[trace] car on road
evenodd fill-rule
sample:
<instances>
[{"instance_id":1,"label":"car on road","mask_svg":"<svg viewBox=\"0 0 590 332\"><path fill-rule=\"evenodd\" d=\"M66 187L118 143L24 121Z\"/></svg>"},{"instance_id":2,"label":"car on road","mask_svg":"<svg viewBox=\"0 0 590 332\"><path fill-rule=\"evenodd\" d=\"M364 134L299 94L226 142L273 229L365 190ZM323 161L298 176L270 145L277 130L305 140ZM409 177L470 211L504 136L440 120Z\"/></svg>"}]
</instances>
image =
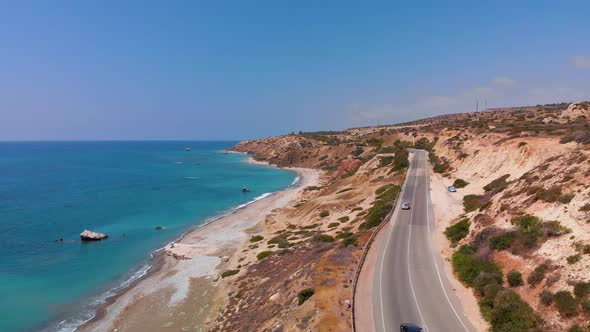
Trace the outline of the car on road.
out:
<instances>
[{"instance_id":1,"label":"car on road","mask_svg":"<svg viewBox=\"0 0 590 332\"><path fill-rule=\"evenodd\" d=\"M403 202L402 205L402 210L409 210L410 208L410 206L408 202Z\"/></svg>"},{"instance_id":2,"label":"car on road","mask_svg":"<svg viewBox=\"0 0 590 332\"><path fill-rule=\"evenodd\" d=\"M417 325L412 323L402 323L400 326L400 332L418 332L423 331L423 329Z\"/></svg>"},{"instance_id":3,"label":"car on road","mask_svg":"<svg viewBox=\"0 0 590 332\"><path fill-rule=\"evenodd\" d=\"M448 191L451 192L455 192L457 191L455 186L451 185L452 186L448 186Z\"/></svg>"}]
</instances>

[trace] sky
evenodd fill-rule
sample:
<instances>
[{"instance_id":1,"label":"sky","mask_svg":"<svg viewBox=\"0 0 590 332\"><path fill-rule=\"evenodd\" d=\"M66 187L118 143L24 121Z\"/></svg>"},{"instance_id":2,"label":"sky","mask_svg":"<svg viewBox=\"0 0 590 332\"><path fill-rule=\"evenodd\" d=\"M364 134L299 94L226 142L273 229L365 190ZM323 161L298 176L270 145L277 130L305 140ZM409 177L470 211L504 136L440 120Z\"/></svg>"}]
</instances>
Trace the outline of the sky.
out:
<instances>
[{"instance_id":1,"label":"sky","mask_svg":"<svg viewBox=\"0 0 590 332\"><path fill-rule=\"evenodd\" d=\"M381 1L143 1L26 1L0 4L0 140L242 140L301 131L336 130L352 127L403 122L440 114L473 111L478 99L480 108L526 105L590 99L590 1Z\"/></svg>"}]
</instances>

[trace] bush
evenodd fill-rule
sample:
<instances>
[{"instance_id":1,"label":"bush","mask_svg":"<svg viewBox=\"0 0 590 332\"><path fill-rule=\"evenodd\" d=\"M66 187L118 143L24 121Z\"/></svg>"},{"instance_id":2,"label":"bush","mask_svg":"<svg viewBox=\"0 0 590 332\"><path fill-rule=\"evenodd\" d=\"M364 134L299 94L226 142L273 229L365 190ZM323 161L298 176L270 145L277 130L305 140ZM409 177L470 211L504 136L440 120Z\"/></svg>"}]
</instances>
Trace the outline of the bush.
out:
<instances>
[{"instance_id":1,"label":"bush","mask_svg":"<svg viewBox=\"0 0 590 332\"><path fill-rule=\"evenodd\" d=\"M466 195L463 197L463 201L464 209L466 213L477 210L487 202L486 198L482 195L483 196L476 195L470 194L472 195Z\"/></svg>"},{"instance_id":2,"label":"bush","mask_svg":"<svg viewBox=\"0 0 590 332\"><path fill-rule=\"evenodd\" d=\"M578 325L577 324L573 326L567 331L570 332L585 332L586 330Z\"/></svg>"},{"instance_id":3,"label":"bush","mask_svg":"<svg viewBox=\"0 0 590 332\"><path fill-rule=\"evenodd\" d=\"M465 237L469 234L469 230L470 224L468 218L465 218L453 225L447 227L444 233L449 240L453 243L456 243Z\"/></svg>"},{"instance_id":4,"label":"bush","mask_svg":"<svg viewBox=\"0 0 590 332\"><path fill-rule=\"evenodd\" d=\"M386 185L377 189L375 192L377 195L376 200L371 208L367 214L365 222L359 226L362 229L369 229L378 225L382 222L385 217L386 217L393 207L393 203L397 197L399 186L395 185Z\"/></svg>"},{"instance_id":5,"label":"bush","mask_svg":"<svg viewBox=\"0 0 590 332\"><path fill-rule=\"evenodd\" d=\"M329 211L323 210L325 211L321 211L319 214L320 218L323 218L329 216L330 212L329 214Z\"/></svg>"},{"instance_id":6,"label":"bush","mask_svg":"<svg viewBox=\"0 0 590 332\"><path fill-rule=\"evenodd\" d=\"M561 225L562 224L558 221L547 221L542 224L542 228L543 228L546 235L550 237L554 237L559 236L573 232L572 231L572 230L566 227Z\"/></svg>"},{"instance_id":7,"label":"bush","mask_svg":"<svg viewBox=\"0 0 590 332\"><path fill-rule=\"evenodd\" d=\"M564 194L559 197L558 200L560 203L565 204L569 203L575 196L576 195L571 193L569 194Z\"/></svg>"},{"instance_id":8,"label":"bush","mask_svg":"<svg viewBox=\"0 0 590 332\"><path fill-rule=\"evenodd\" d=\"M590 294L590 283L586 282L579 282L574 285L574 293L577 299L582 299L586 297Z\"/></svg>"},{"instance_id":9,"label":"bush","mask_svg":"<svg viewBox=\"0 0 590 332\"><path fill-rule=\"evenodd\" d=\"M514 232L506 232L504 233L493 237L489 239L490 248L498 251L503 250L510 248L513 242L516 237L516 233Z\"/></svg>"},{"instance_id":10,"label":"bush","mask_svg":"<svg viewBox=\"0 0 590 332\"><path fill-rule=\"evenodd\" d=\"M471 247L464 245L454 253L453 252L452 261L453 267L459 278L465 284L472 287L476 278L478 277L481 272L484 272L502 275L501 269L495 262L482 259L475 255Z\"/></svg>"},{"instance_id":11,"label":"bush","mask_svg":"<svg viewBox=\"0 0 590 332\"><path fill-rule=\"evenodd\" d=\"M581 305L582 310L586 315L590 315L590 300L588 299L584 299L586 300L581 301L580 305Z\"/></svg>"},{"instance_id":12,"label":"bush","mask_svg":"<svg viewBox=\"0 0 590 332\"><path fill-rule=\"evenodd\" d=\"M516 287L520 286L524 284L522 277L522 275L520 272L513 270L507 274L507 280L510 286L512 287Z\"/></svg>"},{"instance_id":13,"label":"bush","mask_svg":"<svg viewBox=\"0 0 590 332\"><path fill-rule=\"evenodd\" d=\"M310 288L308 288L303 290L298 293L298 304L301 305L307 300L313 296L315 292L314 289Z\"/></svg>"},{"instance_id":14,"label":"bush","mask_svg":"<svg viewBox=\"0 0 590 332\"><path fill-rule=\"evenodd\" d=\"M323 242L328 242L326 243L334 242L335 240L333 236L326 234L322 234L317 237L318 241Z\"/></svg>"},{"instance_id":15,"label":"bush","mask_svg":"<svg viewBox=\"0 0 590 332\"><path fill-rule=\"evenodd\" d=\"M540 301L546 306L548 306L553 302L554 298L554 294L547 290L543 290L540 294Z\"/></svg>"},{"instance_id":16,"label":"bush","mask_svg":"<svg viewBox=\"0 0 590 332\"><path fill-rule=\"evenodd\" d=\"M457 179L453 182L453 186L457 188L462 188L466 187L469 183L462 179Z\"/></svg>"},{"instance_id":17,"label":"bush","mask_svg":"<svg viewBox=\"0 0 590 332\"><path fill-rule=\"evenodd\" d=\"M568 264L574 264L580 261L582 257L580 253L573 255L567 257L567 260Z\"/></svg>"},{"instance_id":18,"label":"bush","mask_svg":"<svg viewBox=\"0 0 590 332\"><path fill-rule=\"evenodd\" d=\"M547 265L543 264L541 264L529 275L527 279L527 283L532 286L535 286L539 284L545 277L547 269Z\"/></svg>"},{"instance_id":19,"label":"bush","mask_svg":"<svg viewBox=\"0 0 590 332\"><path fill-rule=\"evenodd\" d=\"M346 237L342 242L342 243L344 247L348 247L349 245L356 246L357 246L358 242L358 239L355 237Z\"/></svg>"},{"instance_id":20,"label":"bush","mask_svg":"<svg viewBox=\"0 0 590 332\"><path fill-rule=\"evenodd\" d=\"M518 234L522 243L527 247L533 247L537 242L538 238L542 236L543 232L541 228L541 222L538 217L529 215L525 215L512 221L512 223L518 226Z\"/></svg>"},{"instance_id":21,"label":"bush","mask_svg":"<svg viewBox=\"0 0 590 332\"><path fill-rule=\"evenodd\" d=\"M554 294L554 298L557 308L560 314L566 317L572 317L577 315L577 302L569 291L560 291Z\"/></svg>"},{"instance_id":22,"label":"bush","mask_svg":"<svg viewBox=\"0 0 590 332\"><path fill-rule=\"evenodd\" d=\"M279 235L266 242L269 244L275 244L279 247L277 248L286 248L290 246L290 244L286 238L286 235Z\"/></svg>"},{"instance_id":23,"label":"bush","mask_svg":"<svg viewBox=\"0 0 590 332\"><path fill-rule=\"evenodd\" d=\"M347 238L353 236L353 233L351 232L343 232L339 234L336 237L336 239L342 239Z\"/></svg>"},{"instance_id":24,"label":"bush","mask_svg":"<svg viewBox=\"0 0 590 332\"><path fill-rule=\"evenodd\" d=\"M326 227L330 228L333 228L338 226L341 224L338 222L334 222L327 225L329 226Z\"/></svg>"},{"instance_id":25,"label":"bush","mask_svg":"<svg viewBox=\"0 0 590 332\"><path fill-rule=\"evenodd\" d=\"M510 177L510 174L506 174L494 180L482 188L487 192L490 191L494 191L495 193L500 192L507 188L508 184L506 181L507 178Z\"/></svg>"},{"instance_id":26,"label":"bush","mask_svg":"<svg viewBox=\"0 0 590 332\"><path fill-rule=\"evenodd\" d=\"M493 303L493 307L490 314L491 331L495 332L514 331L531 331L536 330L541 320L534 312L530 305L521 299L517 293L511 290L499 291Z\"/></svg>"},{"instance_id":27,"label":"bush","mask_svg":"<svg viewBox=\"0 0 590 332\"><path fill-rule=\"evenodd\" d=\"M251 237L250 242L256 242L260 241L264 239L264 237L260 235L256 235L256 236Z\"/></svg>"},{"instance_id":28,"label":"bush","mask_svg":"<svg viewBox=\"0 0 590 332\"><path fill-rule=\"evenodd\" d=\"M273 254L273 252L271 251L264 251L257 254L257 258L258 260L262 260Z\"/></svg>"},{"instance_id":29,"label":"bush","mask_svg":"<svg viewBox=\"0 0 590 332\"><path fill-rule=\"evenodd\" d=\"M238 269L234 270L230 270L224 271L221 275L222 278L225 278L236 274L239 273L240 270Z\"/></svg>"},{"instance_id":30,"label":"bush","mask_svg":"<svg viewBox=\"0 0 590 332\"><path fill-rule=\"evenodd\" d=\"M344 216L337 219L342 223L348 222L350 220L349 216Z\"/></svg>"}]
</instances>

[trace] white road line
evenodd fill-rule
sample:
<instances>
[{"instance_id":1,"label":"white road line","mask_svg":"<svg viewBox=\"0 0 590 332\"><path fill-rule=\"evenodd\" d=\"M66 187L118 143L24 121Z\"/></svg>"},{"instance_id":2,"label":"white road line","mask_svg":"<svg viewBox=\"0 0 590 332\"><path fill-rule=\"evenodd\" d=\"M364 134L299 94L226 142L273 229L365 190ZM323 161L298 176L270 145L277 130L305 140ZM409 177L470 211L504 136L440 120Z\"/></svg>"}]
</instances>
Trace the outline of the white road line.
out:
<instances>
[{"instance_id":1,"label":"white road line","mask_svg":"<svg viewBox=\"0 0 590 332\"><path fill-rule=\"evenodd\" d=\"M401 200L399 196L395 207L394 213L390 219L390 231L387 240L385 244L385 251L382 258L380 266L379 281L379 288L382 322L383 327L383 331L387 331L386 326L385 320L385 316L383 302L382 279L383 281L383 267L386 256L389 250L387 250L394 228L394 221L397 217L399 211L399 207L402 199ZM404 182L398 195L403 195L406 189L406 187L410 173L409 169L407 173Z\"/></svg>"},{"instance_id":2,"label":"white road line","mask_svg":"<svg viewBox=\"0 0 590 332\"><path fill-rule=\"evenodd\" d=\"M410 286L415 303L418 310L419 315L425 330L428 331L427 325L422 313L419 305L417 299L412 281L411 271L410 266L410 247L411 241L412 221L413 215L416 190L417 184L417 179L414 183L414 188L412 200L412 204L410 212L410 218L408 239L407 254L407 268ZM417 178L417 168L416 170L416 180ZM419 157L416 153L416 156L418 159ZM419 166L419 159L417 163Z\"/></svg>"},{"instance_id":3,"label":"white road line","mask_svg":"<svg viewBox=\"0 0 590 332\"><path fill-rule=\"evenodd\" d=\"M439 281L445 295L446 299L453 311L458 320L459 320L465 331L469 332L469 331L451 302L443 282L439 268L434 254L434 250L431 249L432 257L436 270ZM429 236L432 239L430 224L429 211L429 189L430 185L429 181L428 166L425 162L425 169L427 173L426 182L427 183L426 190L426 205L427 225ZM430 243L432 241L427 241Z\"/></svg>"}]
</instances>

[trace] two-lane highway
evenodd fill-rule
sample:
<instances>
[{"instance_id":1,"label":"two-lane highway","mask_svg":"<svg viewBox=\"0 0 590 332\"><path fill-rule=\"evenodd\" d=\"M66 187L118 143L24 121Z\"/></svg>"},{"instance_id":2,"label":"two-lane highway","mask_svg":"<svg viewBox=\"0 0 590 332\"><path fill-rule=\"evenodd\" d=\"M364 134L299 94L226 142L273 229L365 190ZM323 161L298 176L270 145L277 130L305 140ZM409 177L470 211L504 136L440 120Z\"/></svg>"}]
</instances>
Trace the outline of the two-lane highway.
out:
<instances>
[{"instance_id":1,"label":"two-lane highway","mask_svg":"<svg viewBox=\"0 0 590 332\"><path fill-rule=\"evenodd\" d=\"M475 331L465 315L444 272L441 258L432 245L434 226L434 216L430 201L427 153L422 150L410 150L413 156L402 192L389 224L383 231L387 232L380 249L375 268L373 288L373 312L376 331L398 331L401 323L411 322L419 325L429 332L446 331ZM401 202L409 202L411 210L401 210Z\"/></svg>"}]
</instances>

